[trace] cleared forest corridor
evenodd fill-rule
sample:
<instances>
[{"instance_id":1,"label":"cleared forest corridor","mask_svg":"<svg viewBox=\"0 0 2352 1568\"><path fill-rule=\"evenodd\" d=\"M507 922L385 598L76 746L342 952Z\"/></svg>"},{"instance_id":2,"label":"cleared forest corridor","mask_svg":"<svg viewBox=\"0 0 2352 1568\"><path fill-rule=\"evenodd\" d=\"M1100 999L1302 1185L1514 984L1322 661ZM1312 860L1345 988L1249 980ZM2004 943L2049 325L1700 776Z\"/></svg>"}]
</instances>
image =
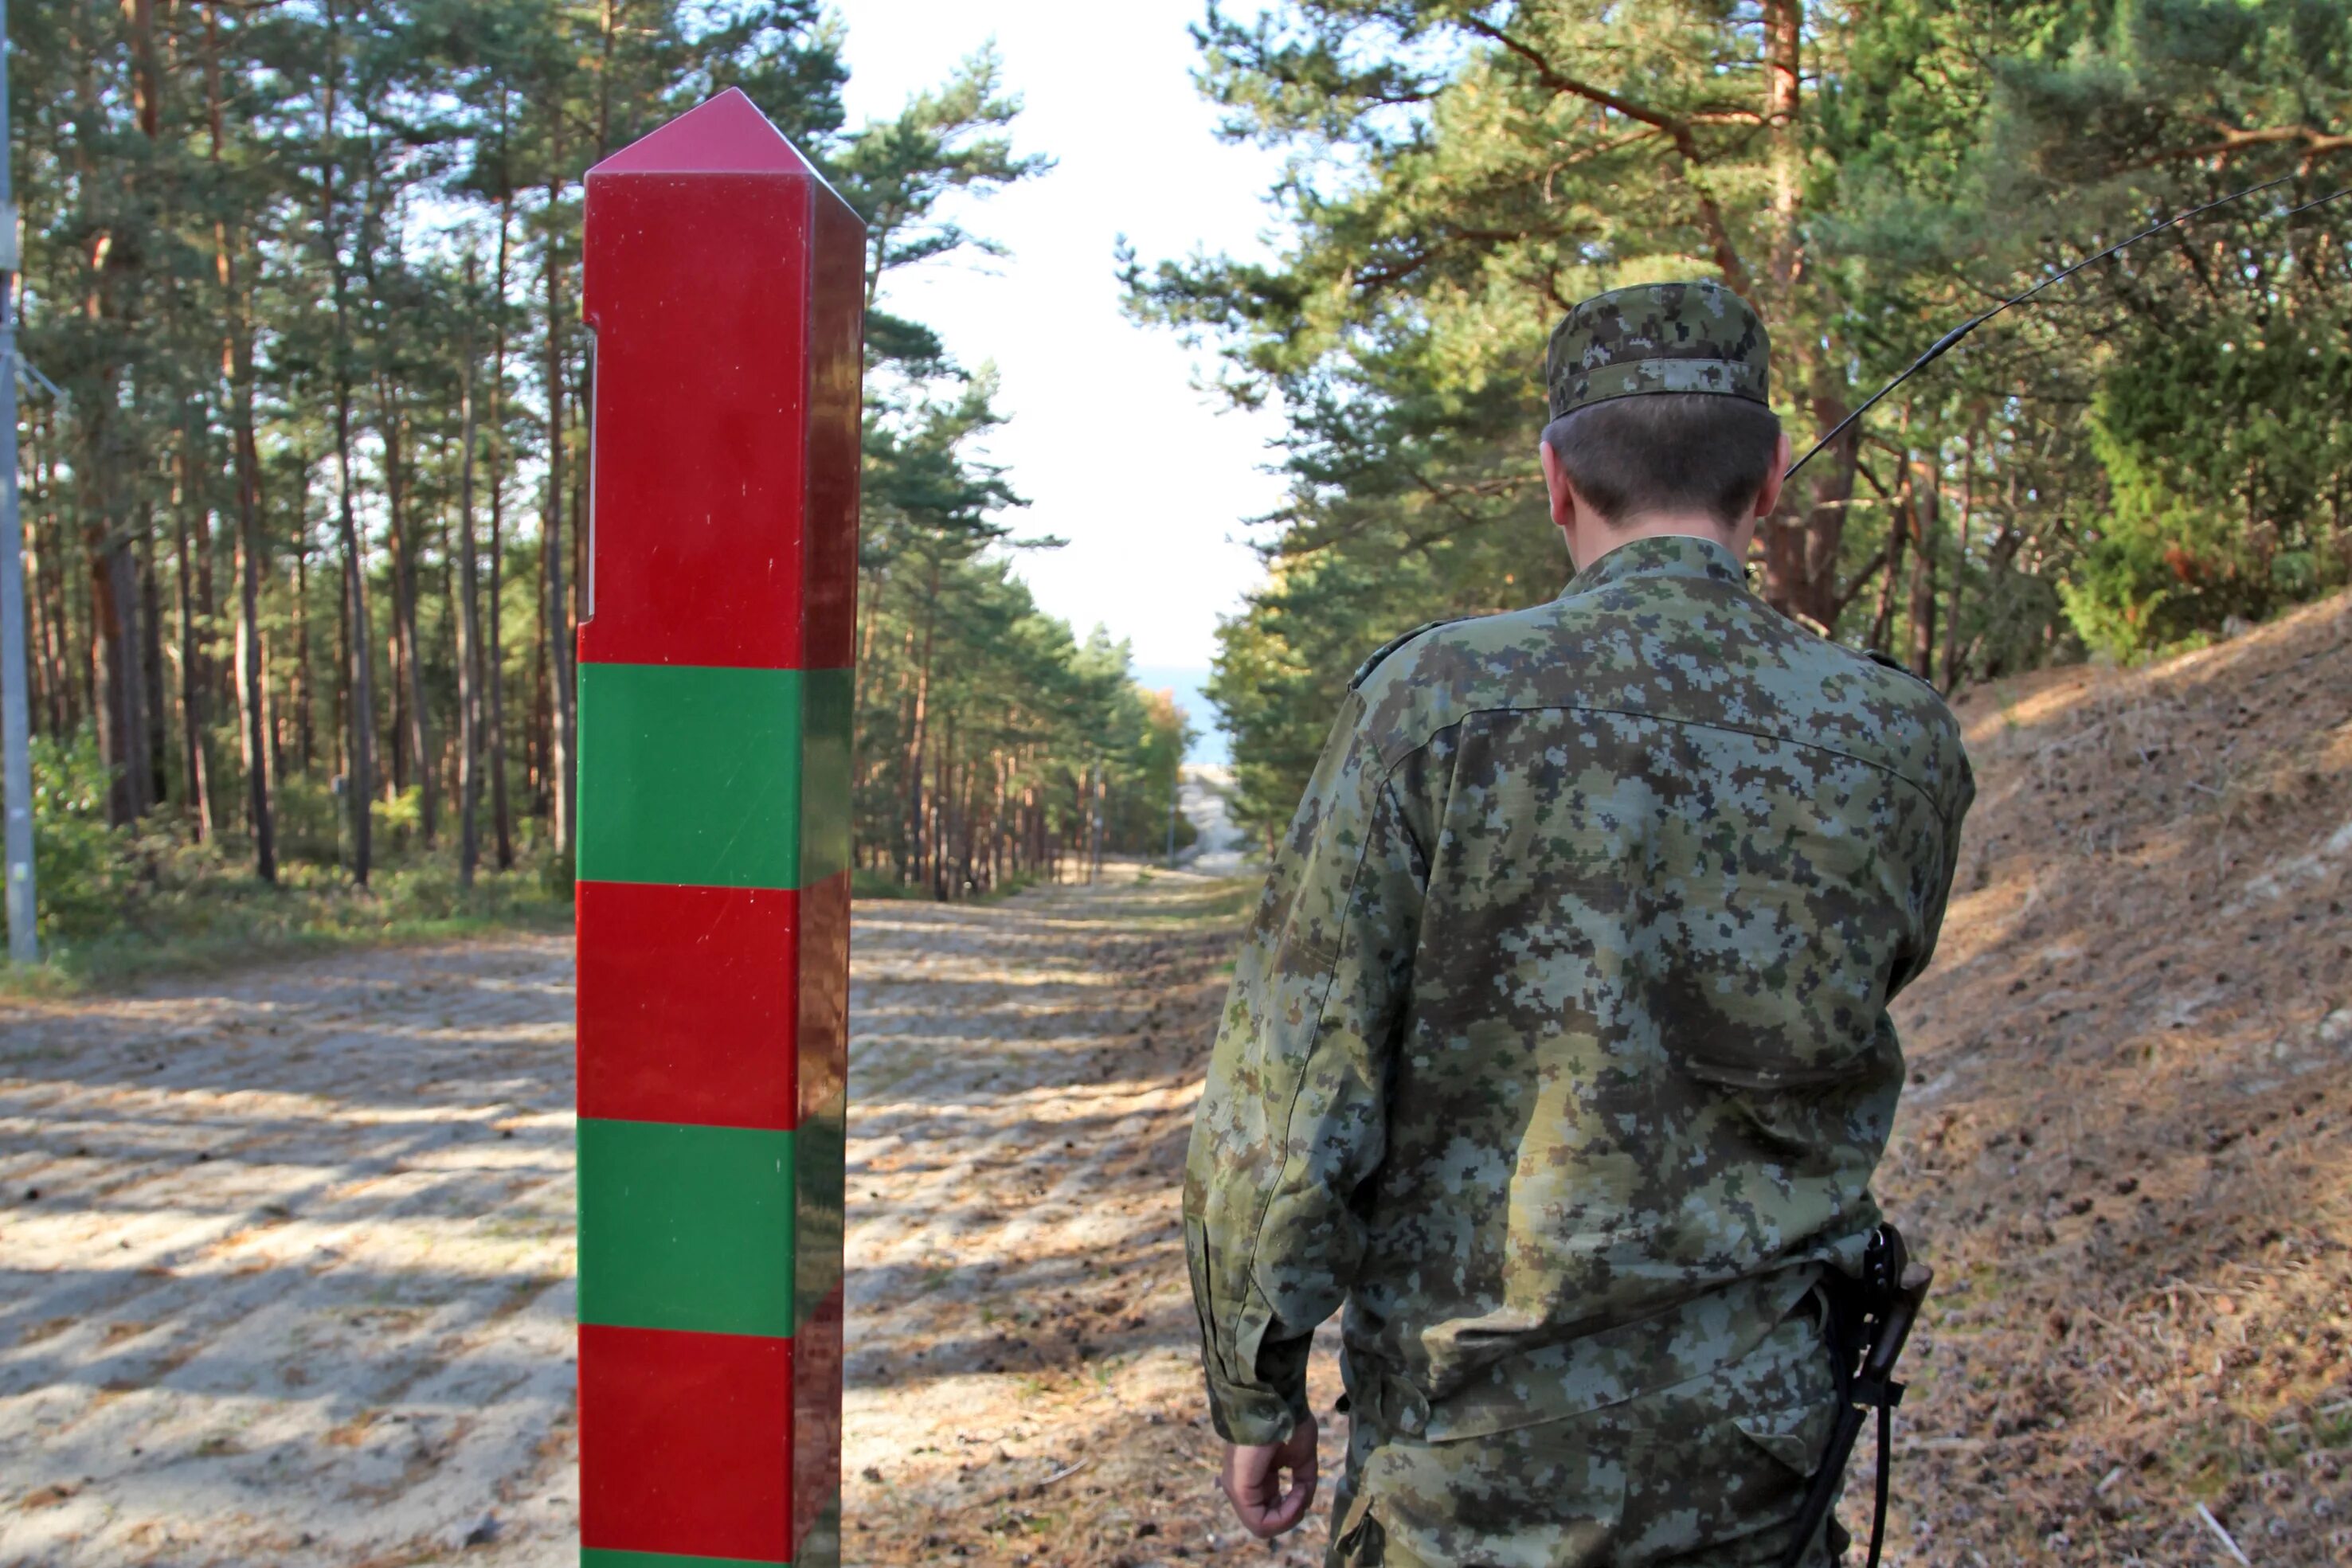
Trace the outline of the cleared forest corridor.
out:
<instances>
[{"instance_id":1,"label":"cleared forest corridor","mask_svg":"<svg viewBox=\"0 0 2352 1568\"><path fill-rule=\"evenodd\" d=\"M2352 597L2338 596L2206 651L2137 670L2056 669L1970 693L1959 706L1982 788L1940 954L1899 1008L1913 1076L1879 1188L1939 1274L1903 1409L1891 1561L1914 1564L2228 1563L2221 1531L2263 1568L2352 1562ZM75 1001L0 1003L0 1564L47 1567L564 1563L574 1552L571 948L561 938L519 937L311 960ZM1114 863L1104 885L1037 888L995 905L860 904L854 953L845 1561L1127 1568L1211 1558L1307 1564L1320 1556L1319 1522L1272 1549L1239 1540L1214 1493L1177 1214L1188 1114L1251 885ZM1318 1363L1317 1409L1337 1396L1328 1358Z\"/></svg>"}]
</instances>

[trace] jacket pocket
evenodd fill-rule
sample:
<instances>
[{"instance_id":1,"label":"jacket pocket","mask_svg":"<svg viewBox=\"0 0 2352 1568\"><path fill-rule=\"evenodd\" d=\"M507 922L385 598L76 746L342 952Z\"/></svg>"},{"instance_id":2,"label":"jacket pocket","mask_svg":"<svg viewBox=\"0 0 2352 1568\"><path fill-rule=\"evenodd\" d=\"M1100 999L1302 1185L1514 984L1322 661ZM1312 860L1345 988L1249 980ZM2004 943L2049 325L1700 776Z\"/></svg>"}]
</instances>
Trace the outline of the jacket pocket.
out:
<instances>
[{"instance_id":1,"label":"jacket pocket","mask_svg":"<svg viewBox=\"0 0 2352 1568\"><path fill-rule=\"evenodd\" d=\"M1837 1405L1833 1400L1813 1402L1784 1409L1756 1413L1733 1419L1734 1428L1783 1468L1801 1478L1811 1478L1822 1462L1837 1415Z\"/></svg>"}]
</instances>

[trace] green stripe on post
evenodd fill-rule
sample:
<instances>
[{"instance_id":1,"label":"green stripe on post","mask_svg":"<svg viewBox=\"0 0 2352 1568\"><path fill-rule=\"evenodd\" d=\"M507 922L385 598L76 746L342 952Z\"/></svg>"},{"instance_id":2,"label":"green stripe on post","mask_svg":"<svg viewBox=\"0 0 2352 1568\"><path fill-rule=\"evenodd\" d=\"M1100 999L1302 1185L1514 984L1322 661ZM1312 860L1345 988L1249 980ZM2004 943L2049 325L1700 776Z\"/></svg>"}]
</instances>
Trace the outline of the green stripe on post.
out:
<instances>
[{"instance_id":1,"label":"green stripe on post","mask_svg":"<svg viewBox=\"0 0 2352 1568\"><path fill-rule=\"evenodd\" d=\"M811 1525L801 1542L794 1557L802 1568L838 1568L840 1561L840 1504L837 1494L833 1500Z\"/></svg>"},{"instance_id":2,"label":"green stripe on post","mask_svg":"<svg viewBox=\"0 0 2352 1568\"><path fill-rule=\"evenodd\" d=\"M583 880L700 886L796 889L800 886L803 673L790 670L587 664L579 666L581 776L578 873Z\"/></svg>"},{"instance_id":3,"label":"green stripe on post","mask_svg":"<svg viewBox=\"0 0 2352 1568\"><path fill-rule=\"evenodd\" d=\"M848 670L814 670L802 673L802 723L803 778L800 886L812 887L850 867L854 676Z\"/></svg>"},{"instance_id":4,"label":"green stripe on post","mask_svg":"<svg viewBox=\"0 0 2352 1568\"><path fill-rule=\"evenodd\" d=\"M801 1180L796 1191L795 1232L797 1258L795 1334L843 1279L845 1218L845 1092L833 1096L824 1105L803 1119L794 1133Z\"/></svg>"},{"instance_id":5,"label":"green stripe on post","mask_svg":"<svg viewBox=\"0 0 2352 1568\"><path fill-rule=\"evenodd\" d=\"M582 1322L613 1326L783 1337L793 1333L793 1134L790 1132L587 1119L579 1122L579 1315Z\"/></svg>"}]
</instances>

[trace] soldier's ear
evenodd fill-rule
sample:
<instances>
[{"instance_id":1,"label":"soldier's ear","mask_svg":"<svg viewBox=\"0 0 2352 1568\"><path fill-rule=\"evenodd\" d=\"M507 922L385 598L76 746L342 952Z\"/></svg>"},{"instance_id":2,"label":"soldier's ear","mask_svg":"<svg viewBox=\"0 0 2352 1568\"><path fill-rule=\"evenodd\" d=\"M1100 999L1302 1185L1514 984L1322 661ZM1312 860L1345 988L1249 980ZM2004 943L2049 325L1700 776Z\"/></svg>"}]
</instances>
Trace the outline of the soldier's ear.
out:
<instances>
[{"instance_id":1,"label":"soldier's ear","mask_svg":"<svg viewBox=\"0 0 2352 1568\"><path fill-rule=\"evenodd\" d=\"M1539 438L1538 452L1552 520L1563 529L1572 530L1575 507L1575 499L1559 459L1549 442Z\"/></svg>"},{"instance_id":2,"label":"soldier's ear","mask_svg":"<svg viewBox=\"0 0 2352 1568\"><path fill-rule=\"evenodd\" d=\"M1777 508L1782 494L1787 472L1795 460L1791 439L1784 429L1778 441L1775 455L1769 472L1759 491L1753 511L1754 518L1759 521L1768 517Z\"/></svg>"}]
</instances>

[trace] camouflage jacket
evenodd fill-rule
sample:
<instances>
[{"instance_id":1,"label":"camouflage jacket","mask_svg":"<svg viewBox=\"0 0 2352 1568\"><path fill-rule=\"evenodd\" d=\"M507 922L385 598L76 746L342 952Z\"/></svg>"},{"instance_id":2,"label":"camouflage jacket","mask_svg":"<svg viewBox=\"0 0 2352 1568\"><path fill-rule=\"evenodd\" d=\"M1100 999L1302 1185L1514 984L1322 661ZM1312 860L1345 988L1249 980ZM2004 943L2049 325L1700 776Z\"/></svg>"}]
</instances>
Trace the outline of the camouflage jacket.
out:
<instances>
[{"instance_id":1,"label":"camouflage jacket","mask_svg":"<svg viewBox=\"0 0 2352 1568\"><path fill-rule=\"evenodd\" d=\"M1343 1301L1350 1386L1370 1376L1400 1427L1434 1438L1475 1435L1590 1410L1709 1371L1753 1348L1828 1265L1853 1268L1877 1213L1869 1191L1905 1072L1888 1000L1927 966L1940 925L1973 783L1954 718L1927 684L1801 629L1749 594L1739 561L1714 542L1684 537L1632 541L1589 567L1548 605L1423 629L1359 674L1289 830L1239 959L1191 1142L1183 1209L1213 1418L1229 1441L1275 1442L1303 1415L1309 1335Z\"/></svg>"}]
</instances>

